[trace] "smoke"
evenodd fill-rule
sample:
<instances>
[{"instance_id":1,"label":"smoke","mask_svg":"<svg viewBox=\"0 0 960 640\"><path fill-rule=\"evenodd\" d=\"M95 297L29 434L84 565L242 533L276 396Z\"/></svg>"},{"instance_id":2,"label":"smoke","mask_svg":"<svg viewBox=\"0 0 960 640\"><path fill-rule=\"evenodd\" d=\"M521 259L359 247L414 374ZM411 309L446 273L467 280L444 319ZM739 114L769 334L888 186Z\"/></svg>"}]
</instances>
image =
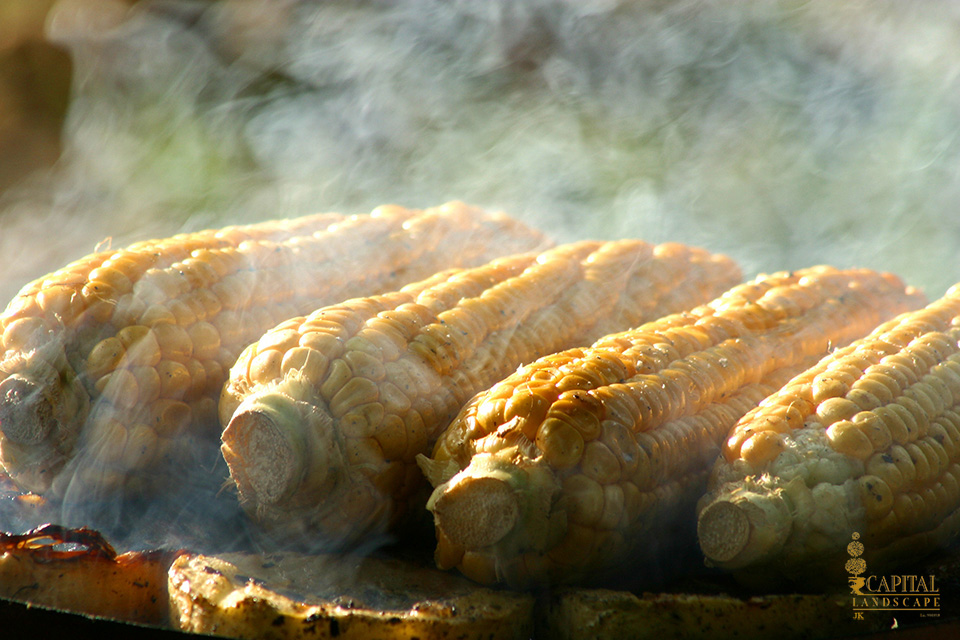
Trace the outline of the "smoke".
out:
<instances>
[{"instance_id":1,"label":"smoke","mask_svg":"<svg viewBox=\"0 0 960 640\"><path fill-rule=\"evenodd\" d=\"M361 212L388 202L421 208L454 199L508 212L553 234L557 240L628 237L696 244L727 253L743 264L745 275L824 263L891 270L935 297L960 278L960 107L958 90L960 11L952 3L780 1L741 3L706 0L485 0L310 1L60 0L48 16L48 38L69 51L74 65L72 99L62 134L63 155L56 166L0 197L0 296L9 300L22 285L96 249L184 231L322 211Z\"/></svg>"},{"instance_id":2,"label":"smoke","mask_svg":"<svg viewBox=\"0 0 960 640\"><path fill-rule=\"evenodd\" d=\"M326 210L363 211L386 202L422 207L454 198L505 210L554 232L558 239L629 236L696 243L731 254L751 273L825 262L893 270L934 297L960 277L956 207L958 194L957 11L950 3L674 2L533 0L348 2L233 0L214 4L181 0L128 3L62 0L49 15L48 37L70 51L75 67L72 103L63 133L65 151L57 168L6 194L2 214L3 295L9 299L19 286L110 239L114 245L171 232Z\"/></svg>"}]
</instances>

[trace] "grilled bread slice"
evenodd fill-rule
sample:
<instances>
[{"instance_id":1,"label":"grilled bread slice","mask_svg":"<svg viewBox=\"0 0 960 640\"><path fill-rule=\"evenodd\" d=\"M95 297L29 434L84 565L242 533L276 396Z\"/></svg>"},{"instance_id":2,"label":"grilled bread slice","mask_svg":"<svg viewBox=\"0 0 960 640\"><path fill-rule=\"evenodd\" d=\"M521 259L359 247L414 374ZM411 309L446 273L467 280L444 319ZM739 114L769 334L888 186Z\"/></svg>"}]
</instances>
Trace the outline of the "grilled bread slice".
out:
<instances>
[{"instance_id":1,"label":"grilled bread slice","mask_svg":"<svg viewBox=\"0 0 960 640\"><path fill-rule=\"evenodd\" d=\"M285 640L294 638L356 640L387 638L431 640L444 638L497 640L502 639L526 639L532 637L534 599L531 595L486 589L455 575L426 567L427 563L395 558L279 553L263 555L237 553L214 556L185 553L176 559L168 573L172 626L181 630L229 637Z\"/></svg>"}]
</instances>

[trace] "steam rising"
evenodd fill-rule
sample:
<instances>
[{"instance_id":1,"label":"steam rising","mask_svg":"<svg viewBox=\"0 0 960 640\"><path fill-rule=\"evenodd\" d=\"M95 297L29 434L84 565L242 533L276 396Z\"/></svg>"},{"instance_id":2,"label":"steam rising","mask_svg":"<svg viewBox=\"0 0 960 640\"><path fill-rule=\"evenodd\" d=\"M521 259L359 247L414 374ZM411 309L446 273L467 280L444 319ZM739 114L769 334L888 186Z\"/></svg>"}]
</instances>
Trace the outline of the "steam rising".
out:
<instances>
[{"instance_id":1,"label":"steam rising","mask_svg":"<svg viewBox=\"0 0 960 640\"><path fill-rule=\"evenodd\" d=\"M957 10L947 3L671 2L529 0L474 3L407 0L392 2L141 2L130 9L122 2L63 1L54 9L47 28L51 39L69 49L75 62L74 98L64 133L66 152L57 169L7 196L3 213L4 295L9 298L25 281L89 251L107 236L115 243L199 227L325 210L362 211L387 201L421 207L454 198L502 209L560 232L562 238L635 236L706 244L742 260L748 272L826 263L889 268L936 295L959 278L957 192Z\"/></svg>"},{"instance_id":2,"label":"steam rising","mask_svg":"<svg viewBox=\"0 0 960 640\"><path fill-rule=\"evenodd\" d=\"M752 273L813 265L864 266L896 272L934 298L960 279L960 111L957 62L960 12L949 3L756 2L603 0L373 1L367 2L234 0L215 3L180 0L139 2L62 0L49 16L48 35L74 59L73 99L63 134L64 154L55 170L30 180L0 199L0 293L6 301L24 284L109 241L114 246L189 230L323 211L360 212L388 202L419 208L454 199L509 212L564 239L628 237L687 242L730 254Z\"/></svg>"}]
</instances>

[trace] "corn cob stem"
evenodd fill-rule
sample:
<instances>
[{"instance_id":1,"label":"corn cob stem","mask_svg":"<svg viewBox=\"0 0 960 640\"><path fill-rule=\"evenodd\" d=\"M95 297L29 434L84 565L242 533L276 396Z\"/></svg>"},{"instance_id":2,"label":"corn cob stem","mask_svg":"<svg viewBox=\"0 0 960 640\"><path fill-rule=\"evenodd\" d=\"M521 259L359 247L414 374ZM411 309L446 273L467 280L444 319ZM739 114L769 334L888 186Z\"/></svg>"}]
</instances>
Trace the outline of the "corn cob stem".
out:
<instances>
[{"instance_id":1,"label":"corn cob stem","mask_svg":"<svg viewBox=\"0 0 960 640\"><path fill-rule=\"evenodd\" d=\"M299 485L301 478L289 477L292 472L307 467L303 457L308 455L316 457L325 455L326 451L315 442L331 427L329 417L322 414L318 416L320 424L310 429L290 429L288 425L296 425L307 419L298 402L284 396L275 395L264 398L259 398L245 406L238 416L236 427L239 439L234 447L253 462L245 477L254 492L267 504L276 503L289 496L290 488ZM322 486L328 465L315 465L320 477L313 480Z\"/></svg>"},{"instance_id":2,"label":"corn cob stem","mask_svg":"<svg viewBox=\"0 0 960 640\"><path fill-rule=\"evenodd\" d=\"M654 245L630 240L616 242L583 242L562 246L539 255L531 253L500 259L482 267L441 274L389 294L348 301L281 324L241 354L221 397L222 451L245 508L276 536L350 544L400 523L413 505L422 506L422 477L414 458L428 451L437 434L469 396L541 354L598 336L596 327L616 317L625 325L705 301L740 278L731 260L678 245ZM336 449L308 455L279 453L265 463L245 442L269 441L266 451L303 447L301 429L321 429L336 442ZM263 412L263 403L310 408L324 418L311 424L293 412ZM623 295L665 272L676 280L658 280L640 297ZM350 519L332 505L349 505ZM353 519L354 531L340 529Z\"/></svg>"},{"instance_id":3,"label":"corn cob stem","mask_svg":"<svg viewBox=\"0 0 960 640\"><path fill-rule=\"evenodd\" d=\"M544 236L499 214L490 214L456 203L422 211L386 206L364 216L329 214L186 234L90 255L25 286L0 317L0 462L21 487L37 492L88 500L129 484L132 490L147 486L153 469L190 458L193 440L216 442L216 400L227 373L242 348L283 319L347 297L392 289L447 267L481 264L496 256L544 246Z\"/></svg>"},{"instance_id":4,"label":"corn cob stem","mask_svg":"<svg viewBox=\"0 0 960 640\"><path fill-rule=\"evenodd\" d=\"M483 583L503 582L514 586L582 580L618 569L669 528L693 519L693 508L724 435L736 421L793 376L835 347L863 335L883 320L922 303L923 298L891 276L860 270L843 271L822 267L797 272L774 274L734 288L709 304L603 338L588 348L575 348L541 358L473 398L436 442L431 460L421 456L421 467L435 489L427 505L433 512L438 541L436 559L440 568L456 568ZM505 515L492 521L473 519L491 505ZM788 408L777 415L784 424L797 417ZM767 439L759 439L751 447L776 446Z\"/></svg>"},{"instance_id":5,"label":"corn cob stem","mask_svg":"<svg viewBox=\"0 0 960 640\"><path fill-rule=\"evenodd\" d=\"M789 533L789 505L779 492L763 495L745 489L726 500L717 501L701 512L698 521L698 536L704 553L714 561L727 563L736 560L741 563L753 562L770 554L782 547Z\"/></svg>"},{"instance_id":6,"label":"corn cob stem","mask_svg":"<svg viewBox=\"0 0 960 640\"><path fill-rule=\"evenodd\" d=\"M54 416L49 402L41 398L45 386L22 376L14 375L0 382L0 415L3 419L0 423L5 437L15 443L22 445L32 445L43 441L54 427Z\"/></svg>"},{"instance_id":7,"label":"corn cob stem","mask_svg":"<svg viewBox=\"0 0 960 640\"><path fill-rule=\"evenodd\" d=\"M743 417L730 432L711 477L709 493L700 501L698 527L701 548L710 563L754 581L794 581L805 584L842 583L846 548L856 532L866 548L863 556L873 571L926 554L960 531L960 290L956 286L938 301L879 326L868 336L831 355L790 381L761 407ZM787 405L797 408L796 424L775 433L776 447L767 451L755 450L747 444L777 422L771 417Z\"/></svg>"},{"instance_id":8,"label":"corn cob stem","mask_svg":"<svg viewBox=\"0 0 960 640\"><path fill-rule=\"evenodd\" d=\"M478 473L452 486L434 502L427 507L453 524L451 530L445 532L448 538L461 541L463 545L472 548L479 548L497 543L513 529L520 518L521 501L517 496L510 482Z\"/></svg>"}]
</instances>

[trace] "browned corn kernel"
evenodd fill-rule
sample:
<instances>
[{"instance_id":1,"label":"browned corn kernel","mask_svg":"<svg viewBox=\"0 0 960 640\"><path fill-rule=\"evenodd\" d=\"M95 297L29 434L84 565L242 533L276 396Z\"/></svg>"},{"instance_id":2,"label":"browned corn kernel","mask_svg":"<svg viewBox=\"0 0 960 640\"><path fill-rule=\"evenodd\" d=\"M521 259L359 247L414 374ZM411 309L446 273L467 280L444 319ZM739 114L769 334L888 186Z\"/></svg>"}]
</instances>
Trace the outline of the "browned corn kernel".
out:
<instances>
[{"instance_id":1,"label":"browned corn kernel","mask_svg":"<svg viewBox=\"0 0 960 640\"><path fill-rule=\"evenodd\" d=\"M395 288L448 267L481 265L494 257L546 246L544 236L506 217L453 203L424 211L387 207L366 215L329 214L179 235L88 256L25 287L0 318L2 333L0 372L0 456L8 473L25 489L44 493L78 447L93 447L82 434L91 405L129 429L138 424L149 425L153 402L172 400L187 402L187 407L207 407L216 400L228 369L244 347L281 319L314 310L318 305ZM252 366L260 378L274 377L283 369L283 361L266 358ZM133 467L78 476L125 479L129 473L147 471ZM196 433L218 432L197 415L177 424L197 427ZM156 460L152 447L140 447L126 462ZM57 362L57 375L41 372L43 364ZM277 353L292 346L278 338ZM155 377L143 372L142 366L156 369ZM94 464L98 456L83 457Z\"/></svg>"},{"instance_id":2,"label":"browned corn kernel","mask_svg":"<svg viewBox=\"0 0 960 640\"><path fill-rule=\"evenodd\" d=\"M789 453L780 459L751 461L731 447L716 464L709 491L700 504L701 547L709 560L717 566L782 584L783 579L812 584L837 579L853 532L861 536L872 572L928 552L960 531L960 500L953 471L960 460L957 426L960 407L960 288L955 287L942 298L917 311L907 313L876 328L871 334L828 357L805 374L817 380L841 370L845 378L842 392L814 398L814 405L797 402L805 424L783 436ZM741 420L731 432L730 440L737 441L767 415L762 408ZM775 395L779 404L791 404L805 392L794 379ZM736 532L727 526L736 521Z\"/></svg>"},{"instance_id":3,"label":"browned corn kernel","mask_svg":"<svg viewBox=\"0 0 960 640\"><path fill-rule=\"evenodd\" d=\"M482 267L452 272L374 298L350 300L297 319L299 339L286 335L292 325L286 322L241 355L221 398L223 452L245 508L278 536L312 530L319 540L351 543L372 528L399 525L418 493L416 455L427 453L435 438L469 397L539 355L599 337L597 325L618 318L622 328L708 300L740 279L738 269L729 259L673 244L665 251L636 239L613 242L582 242L498 260ZM550 449L579 457L585 437L596 439L602 432L599 422L589 423L580 431L557 419L555 429L539 429L531 416L546 416L538 385L532 383L524 392L496 409L508 417L522 414L530 428L518 428L527 445L544 438L565 443ZM296 344L295 349L317 349L316 361L329 363L320 376L291 369L269 381L254 368L260 358L280 359L279 348ZM347 532L339 507L355 492L374 498L352 532ZM584 384L605 373L623 374L616 360L598 360L596 371L584 376ZM592 303L584 309L577 304L583 282L590 282ZM670 280L671 286L643 291L653 273ZM642 306L625 297L628 287L632 294L645 298ZM310 453L284 451L304 445ZM408 478L401 486L391 479ZM308 358L297 351L298 362Z\"/></svg>"},{"instance_id":4,"label":"browned corn kernel","mask_svg":"<svg viewBox=\"0 0 960 640\"><path fill-rule=\"evenodd\" d=\"M693 519L693 506L705 485L708 471L730 427L785 382L832 349L863 335L882 321L922 303L923 298L893 278L870 271L821 268L770 275L734 288L709 304L603 338L588 348L577 348L539 359L475 397L437 441L431 459L422 458L422 468L436 488L429 502L439 534L437 556L476 580L496 579L515 585L556 581L577 581L622 568L659 531ZM802 404L765 402L769 416L725 445L758 462L777 459L790 432L803 426ZM465 519L463 514L482 513L489 495L497 495L498 509L518 514L508 520ZM524 412L506 410L517 397L526 398L533 378L538 401L524 400ZM510 573L527 554L535 554L544 562ZM483 480L483 490L461 491ZM603 542L612 534L624 543ZM471 565L455 559L471 554Z\"/></svg>"}]
</instances>

